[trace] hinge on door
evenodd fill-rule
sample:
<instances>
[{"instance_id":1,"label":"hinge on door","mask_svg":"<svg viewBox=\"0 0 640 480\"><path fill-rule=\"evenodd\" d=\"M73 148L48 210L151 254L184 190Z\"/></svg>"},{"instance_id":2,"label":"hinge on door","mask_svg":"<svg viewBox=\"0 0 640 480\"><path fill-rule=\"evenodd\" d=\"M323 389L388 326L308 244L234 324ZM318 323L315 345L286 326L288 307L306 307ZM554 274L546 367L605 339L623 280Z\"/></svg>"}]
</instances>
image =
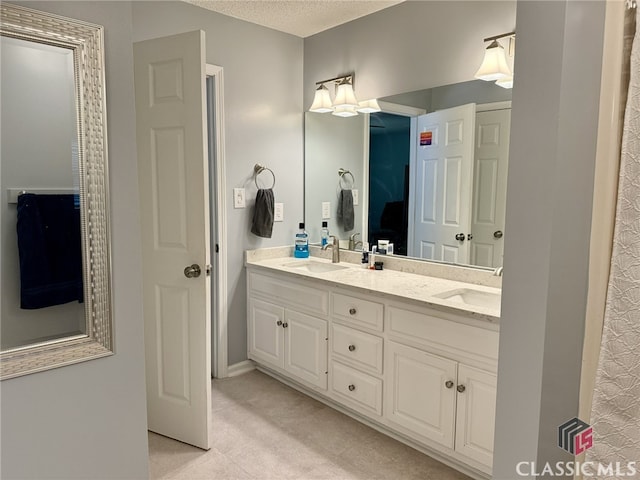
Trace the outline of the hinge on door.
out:
<instances>
[{"instance_id":1,"label":"hinge on door","mask_svg":"<svg viewBox=\"0 0 640 480\"><path fill-rule=\"evenodd\" d=\"M219 253L219 244L216 243L215 246L215 253Z\"/></svg>"}]
</instances>

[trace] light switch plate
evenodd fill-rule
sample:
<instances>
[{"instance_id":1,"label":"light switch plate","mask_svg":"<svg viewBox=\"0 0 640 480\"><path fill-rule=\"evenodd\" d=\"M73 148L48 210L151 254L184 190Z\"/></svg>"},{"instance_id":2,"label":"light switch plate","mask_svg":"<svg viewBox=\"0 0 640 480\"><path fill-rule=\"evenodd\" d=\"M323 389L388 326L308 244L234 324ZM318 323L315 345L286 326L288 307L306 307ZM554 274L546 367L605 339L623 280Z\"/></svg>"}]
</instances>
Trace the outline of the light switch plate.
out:
<instances>
[{"instance_id":1,"label":"light switch plate","mask_svg":"<svg viewBox=\"0 0 640 480\"><path fill-rule=\"evenodd\" d=\"M332 218L331 217L330 213L331 209L331 202L322 202L322 218L323 220Z\"/></svg>"},{"instance_id":2,"label":"light switch plate","mask_svg":"<svg viewBox=\"0 0 640 480\"><path fill-rule=\"evenodd\" d=\"M282 222L284 219L283 207L283 203L275 203L274 206L274 221L277 222Z\"/></svg>"},{"instance_id":3,"label":"light switch plate","mask_svg":"<svg viewBox=\"0 0 640 480\"><path fill-rule=\"evenodd\" d=\"M235 188L233 189L234 201L234 208L238 209L241 208L245 208L245 189L243 188Z\"/></svg>"},{"instance_id":4,"label":"light switch plate","mask_svg":"<svg viewBox=\"0 0 640 480\"><path fill-rule=\"evenodd\" d=\"M359 196L357 188L352 190L353 202L354 206L360 205L359 204Z\"/></svg>"}]
</instances>

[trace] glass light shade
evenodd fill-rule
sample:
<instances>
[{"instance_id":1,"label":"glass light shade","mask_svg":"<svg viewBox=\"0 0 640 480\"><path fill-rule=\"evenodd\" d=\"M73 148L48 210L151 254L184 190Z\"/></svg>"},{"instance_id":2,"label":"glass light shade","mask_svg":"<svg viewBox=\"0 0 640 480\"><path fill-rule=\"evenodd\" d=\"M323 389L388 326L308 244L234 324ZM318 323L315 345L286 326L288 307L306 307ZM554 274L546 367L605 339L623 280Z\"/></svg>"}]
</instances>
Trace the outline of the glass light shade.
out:
<instances>
[{"instance_id":1,"label":"glass light shade","mask_svg":"<svg viewBox=\"0 0 640 480\"><path fill-rule=\"evenodd\" d=\"M510 76L509 77L502 79L496 81L495 83L499 86L506 89L510 89L513 88L513 78L514 77Z\"/></svg>"},{"instance_id":2,"label":"glass light shade","mask_svg":"<svg viewBox=\"0 0 640 480\"><path fill-rule=\"evenodd\" d=\"M359 106L355 109L361 113L371 113L380 112L381 109L376 99L372 99L360 102L359 101Z\"/></svg>"},{"instance_id":3,"label":"glass light shade","mask_svg":"<svg viewBox=\"0 0 640 480\"><path fill-rule=\"evenodd\" d=\"M494 81L510 77L512 74L507 63L506 55L503 47L495 40L486 48L484 59L480 67L474 77L486 81Z\"/></svg>"},{"instance_id":4,"label":"glass light shade","mask_svg":"<svg viewBox=\"0 0 640 480\"><path fill-rule=\"evenodd\" d=\"M319 113L328 113L333 111L333 107L328 89L322 84L315 92L314 100L311 107L310 107L309 111Z\"/></svg>"},{"instance_id":5,"label":"glass light shade","mask_svg":"<svg viewBox=\"0 0 640 480\"><path fill-rule=\"evenodd\" d=\"M358 115L358 112L357 112L355 107L351 106L337 106L332 113L334 115L342 117L349 117Z\"/></svg>"},{"instance_id":6,"label":"glass light shade","mask_svg":"<svg viewBox=\"0 0 640 480\"><path fill-rule=\"evenodd\" d=\"M336 97L333 104L334 108L343 107L354 107L354 108L358 106L358 102L355 96L352 85L348 83L342 83L338 85Z\"/></svg>"}]
</instances>

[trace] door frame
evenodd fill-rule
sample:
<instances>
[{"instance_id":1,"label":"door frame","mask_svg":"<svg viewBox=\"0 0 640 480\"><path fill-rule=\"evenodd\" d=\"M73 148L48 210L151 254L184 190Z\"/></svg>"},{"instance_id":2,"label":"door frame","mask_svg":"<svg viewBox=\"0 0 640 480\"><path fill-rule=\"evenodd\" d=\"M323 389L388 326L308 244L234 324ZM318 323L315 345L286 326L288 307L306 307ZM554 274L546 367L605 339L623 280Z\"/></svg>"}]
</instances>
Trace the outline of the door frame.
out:
<instances>
[{"instance_id":1,"label":"door frame","mask_svg":"<svg viewBox=\"0 0 640 480\"><path fill-rule=\"evenodd\" d=\"M219 378L224 378L228 376L228 340L227 331L228 315L227 284L227 218L225 214L226 210L226 178L224 138L224 82L223 67L206 63L206 77L214 77L213 91L215 99L213 112L214 120L213 134L215 141L214 161L209 173L213 176L213 182L215 198L215 209L211 209L211 223L215 225L215 238L211 236L212 280L213 284L212 295L214 306L212 310L212 344L214 355L212 369L212 377ZM218 252L215 251L215 245L218 245ZM208 119L206 127L209 131Z\"/></svg>"}]
</instances>

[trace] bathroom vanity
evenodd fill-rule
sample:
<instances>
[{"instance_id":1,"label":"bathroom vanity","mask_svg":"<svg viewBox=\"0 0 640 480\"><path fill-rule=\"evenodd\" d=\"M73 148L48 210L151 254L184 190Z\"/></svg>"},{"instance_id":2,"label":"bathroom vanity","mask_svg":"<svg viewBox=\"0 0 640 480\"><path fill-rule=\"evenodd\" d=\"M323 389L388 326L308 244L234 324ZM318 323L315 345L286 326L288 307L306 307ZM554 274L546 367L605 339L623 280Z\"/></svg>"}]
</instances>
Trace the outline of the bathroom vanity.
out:
<instances>
[{"instance_id":1,"label":"bathroom vanity","mask_svg":"<svg viewBox=\"0 0 640 480\"><path fill-rule=\"evenodd\" d=\"M489 272L448 266L429 266L423 262L387 257L382 271L364 269L359 264L346 262L335 264L329 260L313 256L305 260L291 258L290 248L248 251L246 258L248 293L248 355L258 368L301 391L476 478L488 478L491 473L495 413L499 328L500 296L499 279ZM409 272L427 268L446 270L449 279ZM356 254L348 252L351 261L357 260Z\"/></svg>"}]
</instances>

